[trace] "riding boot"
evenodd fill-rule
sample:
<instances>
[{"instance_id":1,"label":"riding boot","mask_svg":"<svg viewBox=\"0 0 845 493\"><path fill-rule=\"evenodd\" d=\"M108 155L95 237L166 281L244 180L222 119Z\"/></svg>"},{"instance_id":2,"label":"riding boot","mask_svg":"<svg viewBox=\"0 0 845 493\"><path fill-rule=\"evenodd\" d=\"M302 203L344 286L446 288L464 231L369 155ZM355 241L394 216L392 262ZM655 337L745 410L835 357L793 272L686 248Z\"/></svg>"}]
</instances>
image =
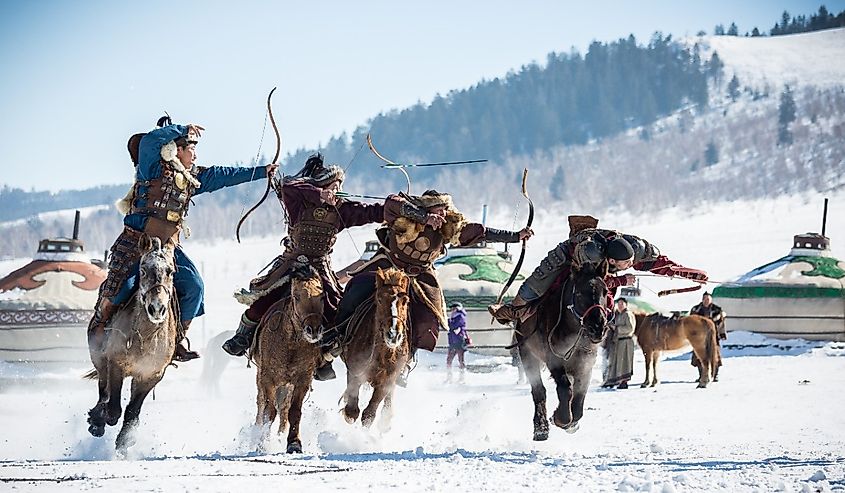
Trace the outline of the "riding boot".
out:
<instances>
[{"instance_id":1,"label":"riding boot","mask_svg":"<svg viewBox=\"0 0 845 493\"><path fill-rule=\"evenodd\" d=\"M105 348L106 339L105 327L111 318L120 306L113 303L107 298L103 296L100 300L89 323L87 334L89 351L102 353Z\"/></svg>"},{"instance_id":2,"label":"riding boot","mask_svg":"<svg viewBox=\"0 0 845 493\"><path fill-rule=\"evenodd\" d=\"M513 322L519 320L524 312L527 302L518 293L516 297L508 303L498 305L494 304L488 306L488 310L493 317L501 324L506 325L510 322Z\"/></svg>"},{"instance_id":3,"label":"riding boot","mask_svg":"<svg viewBox=\"0 0 845 493\"><path fill-rule=\"evenodd\" d=\"M177 332L175 348L174 354L172 360L180 362L186 362L201 357L198 353L190 350L190 344L186 337L186 334L191 324L191 320L181 321L182 327L182 333ZM180 341L184 340L187 341L188 347L183 346Z\"/></svg>"},{"instance_id":4,"label":"riding boot","mask_svg":"<svg viewBox=\"0 0 845 493\"><path fill-rule=\"evenodd\" d=\"M254 322L247 317L245 312L241 318L239 325L234 336L223 343L222 348L225 352L233 356L241 356L245 355L252 345L256 329L258 322Z\"/></svg>"}]
</instances>

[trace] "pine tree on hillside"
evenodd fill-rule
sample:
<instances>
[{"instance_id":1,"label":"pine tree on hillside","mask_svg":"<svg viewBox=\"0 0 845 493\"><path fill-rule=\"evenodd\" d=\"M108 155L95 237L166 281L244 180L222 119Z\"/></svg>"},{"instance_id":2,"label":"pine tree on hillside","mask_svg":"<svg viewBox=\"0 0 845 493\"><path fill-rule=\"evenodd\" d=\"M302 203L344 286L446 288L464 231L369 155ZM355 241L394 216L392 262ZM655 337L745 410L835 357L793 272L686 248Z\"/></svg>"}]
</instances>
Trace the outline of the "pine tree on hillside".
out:
<instances>
[{"instance_id":1,"label":"pine tree on hillside","mask_svg":"<svg viewBox=\"0 0 845 493\"><path fill-rule=\"evenodd\" d=\"M719 162L719 152L717 147L712 139L708 144L705 150L704 155L705 162L707 166L713 166Z\"/></svg>"},{"instance_id":2,"label":"pine tree on hillside","mask_svg":"<svg viewBox=\"0 0 845 493\"><path fill-rule=\"evenodd\" d=\"M751 37L758 37L761 35L760 32L756 26L755 26L752 31L751 33Z\"/></svg>"},{"instance_id":3,"label":"pine tree on hillside","mask_svg":"<svg viewBox=\"0 0 845 493\"><path fill-rule=\"evenodd\" d=\"M740 94L739 87L740 83L735 73L732 78L729 82L727 87L728 95L733 102L736 102Z\"/></svg>"},{"instance_id":4,"label":"pine tree on hillside","mask_svg":"<svg viewBox=\"0 0 845 493\"><path fill-rule=\"evenodd\" d=\"M709 74L717 83L717 84L721 82L721 78L723 73L724 64L721 60L717 52L714 52L709 62Z\"/></svg>"},{"instance_id":5,"label":"pine tree on hillside","mask_svg":"<svg viewBox=\"0 0 845 493\"><path fill-rule=\"evenodd\" d=\"M796 106L790 85L786 85L780 97L778 125L778 144L790 145L794 141L789 126L796 118Z\"/></svg>"},{"instance_id":6,"label":"pine tree on hillside","mask_svg":"<svg viewBox=\"0 0 845 493\"><path fill-rule=\"evenodd\" d=\"M715 26L714 31L714 35L725 35L725 30L723 24L719 24Z\"/></svg>"},{"instance_id":7,"label":"pine tree on hillside","mask_svg":"<svg viewBox=\"0 0 845 493\"><path fill-rule=\"evenodd\" d=\"M732 36L738 36L738 26L733 22L732 22L727 32L727 35Z\"/></svg>"}]
</instances>

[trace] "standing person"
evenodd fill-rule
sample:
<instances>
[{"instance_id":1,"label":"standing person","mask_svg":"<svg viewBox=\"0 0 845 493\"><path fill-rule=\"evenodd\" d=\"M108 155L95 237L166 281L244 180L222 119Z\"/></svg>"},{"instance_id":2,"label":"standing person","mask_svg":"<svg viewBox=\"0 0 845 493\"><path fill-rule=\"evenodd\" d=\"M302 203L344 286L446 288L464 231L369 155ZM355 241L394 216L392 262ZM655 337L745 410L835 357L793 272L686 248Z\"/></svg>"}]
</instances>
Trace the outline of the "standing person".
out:
<instances>
[{"instance_id":1,"label":"standing person","mask_svg":"<svg viewBox=\"0 0 845 493\"><path fill-rule=\"evenodd\" d=\"M446 363L447 365L447 378L446 383L452 383L452 361L457 354L460 371L459 383L464 383L466 367L464 357L465 350L471 342L468 334L466 330L466 312L461 303L455 302L450 305L451 312L448 321L449 330L448 335L448 345L449 345Z\"/></svg>"},{"instance_id":2,"label":"standing person","mask_svg":"<svg viewBox=\"0 0 845 493\"><path fill-rule=\"evenodd\" d=\"M727 339L725 324L726 314L721 307L712 302L712 296L710 292L705 292L702 296L702 302L691 308L690 315L698 315L710 319L714 322L718 336L716 341L720 348L722 340ZM695 367L700 367L700 362L693 351L691 359L691 365ZM718 366L722 366L721 356L719 357ZM717 381L717 376L714 380Z\"/></svg>"},{"instance_id":3,"label":"standing person","mask_svg":"<svg viewBox=\"0 0 845 493\"><path fill-rule=\"evenodd\" d=\"M615 314L612 325L615 336L612 352L609 353L609 363L605 380L602 387L611 387L616 385L618 389L628 389L628 381L632 378L633 370L634 343L632 338L635 332L636 322L634 314L629 312L626 298L619 298L616 303Z\"/></svg>"},{"instance_id":4,"label":"standing person","mask_svg":"<svg viewBox=\"0 0 845 493\"><path fill-rule=\"evenodd\" d=\"M135 166L135 182L129 194L117 206L124 214L124 229L111 248L107 278L101 285L93 316L88 327L88 344L92 359L101 357L106 341L105 326L121 305L131 298L139 281L139 262L141 253L138 242L142 234L159 238L163 244L168 242L175 246L174 253L176 268L173 279L180 312L180 325L174 357L175 361L188 361L200 356L180 344L193 319L204 314L204 286L199 271L180 246L180 234L193 196L271 176L279 166L275 163L252 168L211 166L196 166L197 154L196 147L203 127L196 125L173 125L168 116L159 119L159 127L147 133L132 135L128 144L130 156Z\"/></svg>"},{"instance_id":5,"label":"standing person","mask_svg":"<svg viewBox=\"0 0 845 493\"><path fill-rule=\"evenodd\" d=\"M331 255L338 233L347 228L383 221L384 209L383 204L369 204L338 198L335 194L341 190L345 175L343 169L336 165L326 166L322 155L318 153L309 157L304 166L297 174L284 178L279 188L279 196L288 214L288 235L283 242L286 250L275 259L273 266L267 274L251 281L249 289L237 292L234 297L250 307L242 314L239 326L234 336L225 342L222 347L230 355L243 356L251 346L256 328L264 315L273 304L290 295L290 276L294 271L309 267L314 269L320 277L323 285L324 325L331 328L342 293L342 288L331 266ZM330 367L323 366L316 376L317 381L335 378Z\"/></svg>"},{"instance_id":6,"label":"standing person","mask_svg":"<svg viewBox=\"0 0 845 493\"><path fill-rule=\"evenodd\" d=\"M409 276L411 285L409 325L412 329L411 346L412 355L418 348L433 351L440 329L446 325L445 301L434 270L434 262L445 254L446 245L469 246L484 241L514 243L531 237L534 233L530 228L514 231L497 230L478 223L469 223L455 207L450 195L430 189L418 197L402 193L388 196L384 206L385 225L375 232L381 246L372 258L355 272L347 285L336 316L336 325L323 339L323 355L327 365L342 352L352 316L375 290L376 270L395 267ZM408 368L396 383L404 387Z\"/></svg>"}]
</instances>

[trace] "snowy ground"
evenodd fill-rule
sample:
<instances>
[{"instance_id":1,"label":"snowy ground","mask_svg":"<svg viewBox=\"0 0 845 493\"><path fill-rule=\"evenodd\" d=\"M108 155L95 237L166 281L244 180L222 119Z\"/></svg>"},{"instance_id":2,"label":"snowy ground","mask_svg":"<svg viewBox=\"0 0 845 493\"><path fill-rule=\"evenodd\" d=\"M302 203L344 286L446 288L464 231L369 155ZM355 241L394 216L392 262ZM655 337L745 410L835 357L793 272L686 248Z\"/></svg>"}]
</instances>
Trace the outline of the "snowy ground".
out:
<instances>
[{"instance_id":1,"label":"snowy ground","mask_svg":"<svg viewBox=\"0 0 845 493\"><path fill-rule=\"evenodd\" d=\"M695 373L684 355L671 357L660 364L661 387L606 392L592 386L580 430L572 436L554 428L548 442L532 442L532 404L528 387L515 385L516 371L504 359L471 357L472 370L463 385L444 385L443 354L423 354L407 389L398 390L393 428L383 433L345 424L337 409L345 375L333 382L317 383L306 404L302 433L305 455L287 456L278 440L271 441L268 453L258 454L258 431L251 428L255 407L254 370L232 361L219 383L219 395L201 377L203 363L193 362L171 370L143 409L141 435L128 460L113 460L114 428L99 440L86 432L85 414L96 398L95 384L78 378L85 367L55 370L0 364L0 491L71 491L100 488L129 491L172 490L228 491L273 486L315 491L393 486L406 491L434 490L553 491L637 490L654 491L723 490L845 490L845 400L841 392L845 379L845 349L841 344L817 348L792 342L787 349L759 348L726 354L721 381L704 390L695 390ZM822 200L816 195L731 204L705 204L697 211L670 210L650 217L602 214L602 225L641 234L681 263L707 270L716 281L733 277L787 253L794 233L819 230ZM186 249L204 271L208 314L191 329L195 345L202 348L206 339L235 325L241 308L229 296L278 251L277 237L207 245L186 242ZM565 234L564 220L540 211L525 265L532 266ZM836 256L845 257L845 193L833 193L828 228ZM335 258L337 267L358 257L350 236L341 234ZM697 292L688 297L666 297L660 300L667 308L687 308L701 296ZM730 343L760 343L751 334L731 334ZM0 262L0 275L20 266L26 260ZM653 278L642 279L647 293L665 287ZM634 382L644 379L642 356L638 354ZM371 233L362 229L352 234L359 246ZM221 352L201 352L209 362ZM549 408L557 404L549 385Z\"/></svg>"}]
</instances>

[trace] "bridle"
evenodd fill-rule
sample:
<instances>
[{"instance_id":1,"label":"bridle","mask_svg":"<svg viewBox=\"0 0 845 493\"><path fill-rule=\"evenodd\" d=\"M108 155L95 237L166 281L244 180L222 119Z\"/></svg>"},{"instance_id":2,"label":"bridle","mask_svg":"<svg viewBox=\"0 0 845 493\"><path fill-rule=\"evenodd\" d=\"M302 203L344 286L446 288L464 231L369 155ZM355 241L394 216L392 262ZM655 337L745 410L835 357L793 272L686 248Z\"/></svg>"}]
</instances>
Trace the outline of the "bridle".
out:
<instances>
[{"instance_id":1,"label":"bridle","mask_svg":"<svg viewBox=\"0 0 845 493\"><path fill-rule=\"evenodd\" d=\"M575 307L575 297L576 291L574 283L573 283L571 299L571 303L567 307L572 314L578 320L581 327L584 327L584 321L589 314L594 310L598 309L604 313L607 321L605 325L609 325L612 321L614 317L614 311L606 306L606 304L594 304L590 306L580 315ZM604 283L603 279L601 282Z\"/></svg>"}]
</instances>

